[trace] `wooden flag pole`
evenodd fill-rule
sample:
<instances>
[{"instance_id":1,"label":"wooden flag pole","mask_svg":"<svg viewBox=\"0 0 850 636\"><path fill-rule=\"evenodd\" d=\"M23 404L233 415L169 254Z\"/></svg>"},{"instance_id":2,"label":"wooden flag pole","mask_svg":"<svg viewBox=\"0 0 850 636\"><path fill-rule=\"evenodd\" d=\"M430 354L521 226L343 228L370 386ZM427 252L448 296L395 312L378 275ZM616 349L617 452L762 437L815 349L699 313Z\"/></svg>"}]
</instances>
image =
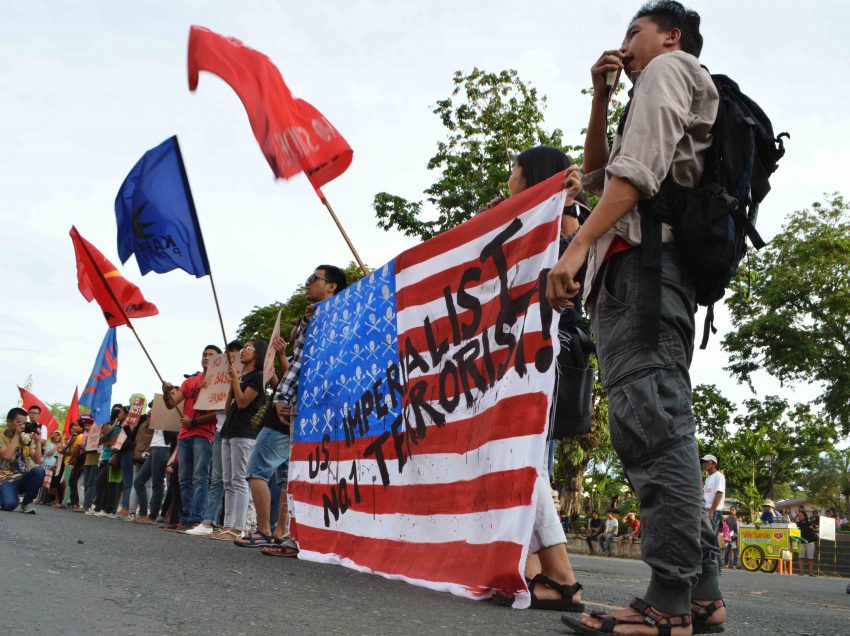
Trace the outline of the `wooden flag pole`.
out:
<instances>
[{"instance_id":1,"label":"wooden flag pole","mask_svg":"<svg viewBox=\"0 0 850 636\"><path fill-rule=\"evenodd\" d=\"M352 253L357 263L365 276L368 276L369 272L363 262L353 244L326 197L320 196L321 201L325 206L336 224Z\"/></svg>"},{"instance_id":2,"label":"wooden flag pole","mask_svg":"<svg viewBox=\"0 0 850 636\"><path fill-rule=\"evenodd\" d=\"M164 380L148 351L136 331L128 317L127 320L127 325L135 337L150 363L159 379L161 384L164 384Z\"/></svg>"}]
</instances>

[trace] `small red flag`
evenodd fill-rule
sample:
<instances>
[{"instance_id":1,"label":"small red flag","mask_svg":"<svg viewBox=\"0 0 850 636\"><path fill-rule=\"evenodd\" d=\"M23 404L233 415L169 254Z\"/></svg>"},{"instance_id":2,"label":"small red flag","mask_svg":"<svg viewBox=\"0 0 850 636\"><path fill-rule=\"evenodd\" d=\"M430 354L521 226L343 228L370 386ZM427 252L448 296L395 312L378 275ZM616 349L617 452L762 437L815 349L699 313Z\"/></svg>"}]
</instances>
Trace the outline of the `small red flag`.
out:
<instances>
[{"instance_id":1,"label":"small red flag","mask_svg":"<svg viewBox=\"0 0 850 636\"><path fill-rule=\"evenodd\" d=\"M38 406L41 410L39 421L42 425L47 427L48 438L59 427L58 423L47 406L33 394L24 388L18 387L19 392L23 403L23 407L26 411L33 406Z\"/></svg>"},{"instance_id":2,"label":"small red flag","mask_svg":"<svg viewBox=\"0 0 850 636\"><path fill-rule=\"evenodd\" d=\"M238 40L222 36L202 27L191 26L188 53L189 88L193 91L197 88L199 71L204 70L218 75L237 93L247 112L253 132L276 177L289 179L303 170L319 196L324 201L321 187L344 172L352 161L353 151L345 140L329 121L309 103L293 96L277 68L267 56L246 46Z\"/></svg>"},{"instance_id":3,"label":"small red flag","mask_svg":"<svg viewBox=\"0 0 850 636\"><path fill-rule=\"evenodd\" d=\"M139 288L122 276L111 262L106 259L100 251L82 237L73 225L70 232L74 247L76 257L79 289L88 302L97 300L110 327L115 327L129 323L129 318L145 317L159 314L155 305L145 300Z\"/></svg>"},{"instance_id":4,"label":"small red flag","mask_svg":"<svg viewBox=\"0 0 850 636\"><path fill-rule=\"evenodd\" d=\"M75 387L75 391L70 405L66 414L66 418L63 433L63 437L66 441L70 435L70 426L78 419L80 414L78 400L78 387Z\"/></svg>"}]
</instances>

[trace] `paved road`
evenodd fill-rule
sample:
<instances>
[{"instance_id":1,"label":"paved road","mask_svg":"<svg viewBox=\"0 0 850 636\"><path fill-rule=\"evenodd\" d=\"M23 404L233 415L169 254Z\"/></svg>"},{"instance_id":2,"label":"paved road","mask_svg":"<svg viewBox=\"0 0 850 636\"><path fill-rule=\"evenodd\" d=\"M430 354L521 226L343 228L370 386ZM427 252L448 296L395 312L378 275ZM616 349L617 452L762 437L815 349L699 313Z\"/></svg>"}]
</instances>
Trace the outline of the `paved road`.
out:
<instances>
[{"instance_id":1,"label":"paved road","mask_svg":"<svg viewBox=\"0 0 850 636\"><path fill-rule=\"evenodd\" d=\"M556 612L516 611L487 602L474 602L338 567L274 558L226 543L163 532L156 528L39 507L37 516L0 512L0 634L264 634L274 630L282 635L379 634L476 634L497 635L566 633ZM850 635L850 596L844 591L850 579L793 577L735 571L725 574L722 581L731 612L726 634ZM611 607L642 592L649 571L642 562L576 555L574 565L594 609Z\"/></svg>"}]
</instances>

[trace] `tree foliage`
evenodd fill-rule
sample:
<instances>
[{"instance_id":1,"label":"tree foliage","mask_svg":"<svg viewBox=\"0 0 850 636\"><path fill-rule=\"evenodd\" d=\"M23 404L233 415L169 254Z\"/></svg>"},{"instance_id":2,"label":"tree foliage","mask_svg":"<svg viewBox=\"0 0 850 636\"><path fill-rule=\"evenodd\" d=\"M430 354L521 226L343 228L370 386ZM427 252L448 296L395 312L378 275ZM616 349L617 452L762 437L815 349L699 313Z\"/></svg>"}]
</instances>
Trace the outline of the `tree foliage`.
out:
<instances>
[{"instance_id":1,"label":"tree foliage","mask_svg":"<svg viewBox=\"0 0 850 636\"><path fill-rule=\"evenodd\" d=\"M277 301L265 306L256 306L241 320L236 337L244 341L254 337L258 337L268 341L272 333L278 312L282 310L281 317L281 336L288 342L291 329L303 315L309 303L306 297L303 286L299 286L284 302ZM363 278L363 273L357 264L353 261L344 269L349 285Z\"/></svg>"},{"instance_id":2,"label":"tree foliage","mask_svg":"<svg viewBox=\"0 0 850 636\"><path fill-rule=\"evenodd\" d=\"M751 384L752 374L762 368L782 382L818 382L823 388L818 400L826 417L846 434L850 431L850 331L850 207L839 194L833 194L805 209L793 212L780 233L772 239L767 248L750 256L749 261L727 302L735 330L726 335L722 344L730 355L729 370L740 380Z\"/></svg>"},{"instance_id":3,"label":"tree foliage","mask_svg":"<svg viewBox=\"0 0 850 636\"><path fill-rule=\"evenodd\" d=\"M840 449L831 449L818 459L814 467L804 479L803 483L808 491L815 494L814 500L825 508L833 508L837 510L842 510L845 515L850 516L850 448Z\"/></svg>"},{"instance_id":4,"label":"tree foliage","mask_svg":"<svg viewBox=\"0 0 850 636\"><path fill-rule=\"evenodd\" d=\"M427 164L428 169L441 171L440 179L424 191L427 202L437 210L437 219L426 220L423 201L409 201L399 196L383 192L376 195L373 204L379 227L385 230L396 229L409 236L428 239L463 222L497 196L507 194L506 185L513 163L512 154L539 144L561 147L568 152L575 149L563 146L563 135L560 129L546 130L543 123L546 97L538 94L536 88L521 80L514 69L491 74L475 67L468 75L458 70L454 75L452 95L439 101L433 110L448 132L447 138L437 142L437 151Z\"/></svg>"}]
</instances>

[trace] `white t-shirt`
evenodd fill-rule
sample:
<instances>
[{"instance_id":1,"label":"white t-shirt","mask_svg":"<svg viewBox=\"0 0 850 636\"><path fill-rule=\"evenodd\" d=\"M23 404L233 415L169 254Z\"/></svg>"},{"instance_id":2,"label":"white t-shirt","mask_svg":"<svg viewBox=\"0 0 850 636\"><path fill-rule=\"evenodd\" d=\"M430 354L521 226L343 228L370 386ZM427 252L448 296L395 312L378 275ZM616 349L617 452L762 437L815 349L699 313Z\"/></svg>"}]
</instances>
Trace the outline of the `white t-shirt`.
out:
<instances>
[{"instance_id":1,"label":"white t-shirt","mask_svg":"<svg viewBox=\"0 0 850 636\"><path fill-rule=\"evenodd\" d=\"M150 446L153 447L166 447L170 446L165 442L163 431L159 429L154 429L154 431Z\"/></svg>"},{"instance_id":2,"label":"white t-shirt","mask_svg":"<svg viewBox=\"0 0 850 636\"><path fill-rule=\"evenodd\" d=\"M618 532L618 521L615 517L611 519L606 519L605 524L605 530L604 534L610 536L616 536Z\"/></svg>"},{"instance_id":3,"label":"white t-shirt","mask_svg":"<svg viewBox=\"0 0 850 636\"><path fill-rule=\"evenodd\" d=\"M710 509L717 492L723 493L716 509L721 510L724 508L726 483L724 475L720 471L716 471L705 479L704 488L704 505L706 509Z\"/></svg>"},{"instance_id":4,"label":"white t-shirt","mask_svg":"<svg viewBox=\"0 0 850 636\"><path fill-rule=\"evenodd\" d=\"M216 432L220 432L226 419L226 413L223 411L217 411L216 414Z\"/></svg>"}]
</instances>

